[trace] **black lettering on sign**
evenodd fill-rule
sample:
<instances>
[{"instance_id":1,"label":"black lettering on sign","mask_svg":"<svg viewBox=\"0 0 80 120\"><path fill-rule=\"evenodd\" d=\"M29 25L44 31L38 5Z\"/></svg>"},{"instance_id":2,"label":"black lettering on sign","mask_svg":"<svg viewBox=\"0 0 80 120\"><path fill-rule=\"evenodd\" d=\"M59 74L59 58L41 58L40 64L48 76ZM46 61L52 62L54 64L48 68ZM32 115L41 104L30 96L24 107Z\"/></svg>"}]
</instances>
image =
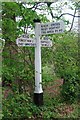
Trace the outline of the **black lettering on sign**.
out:
<instances>
[{"instance_id":1,"label":"black lettering on sign","mask_svg":"<svg viewBox=\"0 0 80 120\"><path fill-rule=\"evenodd\" d=\"M50 27L49 30L54 29L56 28L54 27Z\"/></svg>"},{"instance_id":2,"label":"black lettering on sign","mask_svg":"<svg viewBox=\"0 0 80 120\"><path fill-rule=\"evenodd\" d=\"M59 29L60 32L62 32L62 29Z\"/></svg>"},{"instance_id":3,"label":"black lettering on sign","mask_svg":"<svg viewBox=\"0 0 80 120\"><path fill-rule=\"evenodd\" d=\"M25 42L27 40L23 39L19 39L20 42Z\"/></svg>"},{"instance_id":4,"label":"black lettering on sign","mask_svg":"<svg viewBox=\"0 0 80 120\"><path fill-rule=\"evenodd\" d=\"M51 33L51 31L47 31L47 33Z\"/></svg>"},{"instance_id":5,"label":"black lettering on sign","mask_svg":"<svg viewBox=\"0 0 80 120\"><path fill-rule=\"evenodd\" d=\"M55 32L58 32L58 30L55 30Z\"/></svg>"},{"instance_id":6,"label":"black lettering on sign","mask_svg":"<svg viewBox=\"0 0 80 120\"><path fill-rule=\"evenodd\" d=\"M46 44L43 45L46 46Z\"/></svg>"},{"instance_id":7,"label":"black lettering on sign","mask_svg":"<svg viewBox=\"0 0 80 120\"><path fill-rule=\"evenodd\" d=\"M54 22L52 25L51 23L51 26L55 26Z\"/></svg>"},{"instance_id":8,"label":"black lettering on sign","mask_svg":"<svg viewBox=\"0 0 80 120\"><path fill-rule=\"evenodd\" d=\"M45 41L41 41L41 43L45 43Z\"/></svg>"},{"instance_id":9,"label":"black lettering on sign","mask_svg":"<svg viewBox=\"0 0 80 120\"><path fill-rule=\"evenodd\" d=\"M55 27L52 27L52 29L55 29Z\"/></svg>"},{"instance_id":10,"label":"black lettering on sign","mask_svg":"<svg viewBox=\"0 0 80 120\"><path fill-rule=\"evenodd\" d=\"M28 43L24 44L27 45L31 45Z\"/></svg>"},{"instance_id":11,"label":"black lettering on sign","mask_svg":"<svg viewBox=\"0 0 80 120\"><path fill-rule=\"evenodd\" d=\"M43 46L43 44L40 45Z\"/></svg>"},{"instance_id":12,"label":"black lettering on sign","mask_svg":"<svg viewBox=\"0 0 80 120\"><path fill-rule=\"evenodd\" d=\"M59 26L58 26L54 28L56 28L57 29L61 27Z\"/></svg>"},{"instance_id":13,"label":"black lettering on sign","mask_svg":"<svg viewBox=\"0 0 80 120\"><path fill-rule=\"evenodd\" d=\"M31 40L27 40L27 42L31 42Z\"/></svg>"},{"instance_id":14,"label":"black lettering on sign","mask_svg":"<svg viewBox=\"0 0 80 120\"><path fill-rule=\"evenodd\" d=\"M18 43L18 45L23 45L23 43Z\"/></svg>"},{"instance_id":15,"label":"black lettering on sign","mask_svg":"<svg viewBox=\"0 0 80 120\"><path fill-rule=\"evenodd\" d=\"M42 29L44 27L48 27L48 25L41 25Z\"/></svg>"},{"instance_id":16,"label":"black lettering on sign","mask_svg":"<svg viewBox=\"0 0 80 120\"><path fill-rule=\"evenodd\" d=\"M46 28L42 28L44 29L40 29L42 30L46 30Z\"/></svg>"},{"instance_id":17,"label":"black lettering on sign","mask_svg":"<svg viewBox=\"0 0 80 120\"><path fill-rule=\"evenodd\" d=\"M46 34L46 31L41 31L41 33Z\"/></svg>"},{"instance_id":18,"label":"black lettering on sign","mask_svg":"<svg viewBox=\"0 0 80 120\"><path fill-rule=\"evenodd\" d=\"M54 33L54 31L51 32Z\"/></svg>"},{"instance_id":19,"label":"black lettering on sign","mask_svg":"<svg viewBox=\"0 0 80 120\"><path fill-rule=\"evenodd\" d=\"M56 25L60 26L60 23L56 23Z\"/></svg>"},{"instance_id":20,"label":"black lettering on sign","mask_svg":"<svg viewBox=\"0 0 80 120\"><path fill-rule=\"evenodd\" d=\"M50 26L49 30L53 29L51 28Z\"/></svg>"}]
</instances>

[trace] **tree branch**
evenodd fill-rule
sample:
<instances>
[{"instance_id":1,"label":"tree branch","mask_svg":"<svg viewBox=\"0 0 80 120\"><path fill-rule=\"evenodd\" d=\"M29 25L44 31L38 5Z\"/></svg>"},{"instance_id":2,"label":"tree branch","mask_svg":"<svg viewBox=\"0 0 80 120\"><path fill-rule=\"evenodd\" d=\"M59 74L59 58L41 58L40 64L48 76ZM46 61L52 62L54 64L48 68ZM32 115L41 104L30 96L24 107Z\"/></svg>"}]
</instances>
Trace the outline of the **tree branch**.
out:
<instances>
[{"instance_id":1,"label":"tree branch","mask_svg":"<svg viewBox=\"0 0 80 120\"><path fill-rule=\"evenodd\" d=\"M68 13L65 13L61 14L58 18L62 17L64 15L70 15L74 17L80 17L80 16L76 16L72 14ZM55 15L54 17L56 17Z\"/></svg>"},{"instance_id":2,"label":"tree branch","mask_svg":"<svg viewBox=\"0 0 80 120\"><path fill-rule=\"evenodd\" d=\"M51 6L52 3L51 2L47 2L47 6L49 10L52 17L53 19L54 17L54 16L50 6Z\"/></svg>"},{"instance_id":3,"label":"tree branch","mask_svg":"<svg viewBox=\"0 0 80 120\"><path fill-rule=\"evenodd\" d=\"M18 53L18 52L17 48L12 45L11 47ZM19 46L18 48L21 52L22 53L24 54L24 52ZM30 61L25 60L26 63L30 66L31 66L29 62ZM14 45L16 45L15 42L12 41ZM31 62L31 64L32 64L32 63Z\"/></svg>"},{"instance_id":4,"label":"tree branch","mask_svg":"<svg viewBox=\"0 0 80 120\"><path fill-rule=\"evenodd\" d=\"M71 26L69 31L71 31L73 27L74 20L76 12L76 7L74 13L74 14Z\"/></svg>"}]
</instances>

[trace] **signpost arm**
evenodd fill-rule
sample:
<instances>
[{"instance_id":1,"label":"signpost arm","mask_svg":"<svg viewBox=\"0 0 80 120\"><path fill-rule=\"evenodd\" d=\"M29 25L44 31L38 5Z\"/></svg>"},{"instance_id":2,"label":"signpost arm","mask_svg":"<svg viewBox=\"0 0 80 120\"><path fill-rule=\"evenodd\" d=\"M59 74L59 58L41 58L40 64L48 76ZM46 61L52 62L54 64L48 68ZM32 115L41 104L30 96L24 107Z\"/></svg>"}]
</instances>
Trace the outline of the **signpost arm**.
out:
<instances>
[{"instance_id":1,"label":"signpost arm","mask_svg":"<svg viewBox=\"0 0 80 120\"><path fill-rule=\"evenodd\" d=\"M40 33L39 28L40 23L38 22L36 22L35 25L35 33L36 41L35 54L35 85L34 98L34 103L39 106L40 105L44 104L43 103L43 94L42 85L42 81L41 68L41 45L39 31Z\"/></svg>"}]
</instances>

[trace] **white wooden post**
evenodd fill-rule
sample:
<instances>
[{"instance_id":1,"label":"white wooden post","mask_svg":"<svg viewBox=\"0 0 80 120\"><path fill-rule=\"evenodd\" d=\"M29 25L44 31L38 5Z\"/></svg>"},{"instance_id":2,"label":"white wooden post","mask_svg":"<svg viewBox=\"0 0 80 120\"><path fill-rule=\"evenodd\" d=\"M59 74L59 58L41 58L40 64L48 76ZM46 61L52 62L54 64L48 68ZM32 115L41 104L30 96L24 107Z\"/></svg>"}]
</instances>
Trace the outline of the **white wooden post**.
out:
<instances>
[{"instance_id":1,"label":"white wooden post","mask_svg":"<svg viewBox=\"0 0 80 120\"><path fill-rule=\"evenodd\" d=\"M36 41L35 54L35 85L34 98L34 103L37 105L42 105L43 103L43 95L42 84L42 80L41 67L41 47L40 36L40 32L39 27L40 23L38 22L36 22L35 25L35 35Z\"/></svg>"}]
</instances>

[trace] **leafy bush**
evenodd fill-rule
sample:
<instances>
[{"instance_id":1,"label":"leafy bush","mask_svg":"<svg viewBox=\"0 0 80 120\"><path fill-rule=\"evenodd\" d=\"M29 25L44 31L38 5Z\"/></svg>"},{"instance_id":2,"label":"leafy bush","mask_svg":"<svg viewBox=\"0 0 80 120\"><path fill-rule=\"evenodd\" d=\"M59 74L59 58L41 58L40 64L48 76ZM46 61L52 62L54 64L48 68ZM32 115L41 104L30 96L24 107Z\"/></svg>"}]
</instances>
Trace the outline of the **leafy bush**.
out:
<instances>
[{"instance_id":1,"label":"leafy bush","mask_svg":"<svg viewBox=\"0 0 80 120\"><path fill-rule=\"evenodd\" d=\"M19 94L21 95L17 94L14 95L12 94L13 95L9 94L11 95L6 98L8 99L3 100L3 118L12 118L10 119L15 118L27 118L25 119L29 118L33 118L33 116L38 115L40 112L39 108L33 104L31 99L29 95Z\"/></svg>"},{"instance_id":2,"label":"leafy bush","mask_svg":"<svg viewBox=\"0 0 80 120\"><path fill-rule=\"evenodd\" d=\"M57 107L60 103L61 102L57 99L59 98L55 98L53 99L51 98L47 95L43 96L45 97L44 105L40 107L39 105L38 107L34 104L33 103L32 99L29 94L17 94L9 93L9 95L5 98L7 99L3 99L3 119L14 119L16 118L20 119L18 118L22 119L21 118L25 119L23 118L29 119L42 118L40 119L44 118L42 119L48 119L55 118L55 115L56 117L58 113L56 105Z\"/></svg>"},{"instance_id":3,"label":"leafy bush","mask_svg":"<svg viewBox=\"0 0 80 120\"><path fill-rule=\"evenodd\" d=\"M17 94L13 95L8 96L8 98L4 100L3 101L3 112L4 118L14 118L18 117L16 118L20 117L24 117L25 114L27 116L25 117L30 117L31 115L32 114L28 111L29 107L28 105L29 97L30 96L24 96L24 94L19 95Z\"/></svg>"},{"instance_id":4,"label":"leafy bush","mask_svg":"<svg viewBox=\"0 0 80 120\"><path fill-rule=\"evenodd\" d=\"M43 70L42 74L43 72L42 77L42 83L45 87L49 82L52 82L55 78L55 76L52 69L53 66L49 65L48 65L44 67L43 66Z\"/></svg>"},{"instance_id":5,"label":"leafy bush","mask_svg":"<svg viewBox=\"0 0 80 120\"><path fill-rule=\"evenodd\" d=\"M79 84L78 69L78 52L77 37L74 33L63 33L65 34L56 37L55 40L55 49L53 57L54 56L53 60L54 58L55 71L58 76L64 79L64 84L63 82L62 90L61 92L64 99L64 100L72 102L76 99L77 99L78 95Z\"/></svg>"}]
</instances>

